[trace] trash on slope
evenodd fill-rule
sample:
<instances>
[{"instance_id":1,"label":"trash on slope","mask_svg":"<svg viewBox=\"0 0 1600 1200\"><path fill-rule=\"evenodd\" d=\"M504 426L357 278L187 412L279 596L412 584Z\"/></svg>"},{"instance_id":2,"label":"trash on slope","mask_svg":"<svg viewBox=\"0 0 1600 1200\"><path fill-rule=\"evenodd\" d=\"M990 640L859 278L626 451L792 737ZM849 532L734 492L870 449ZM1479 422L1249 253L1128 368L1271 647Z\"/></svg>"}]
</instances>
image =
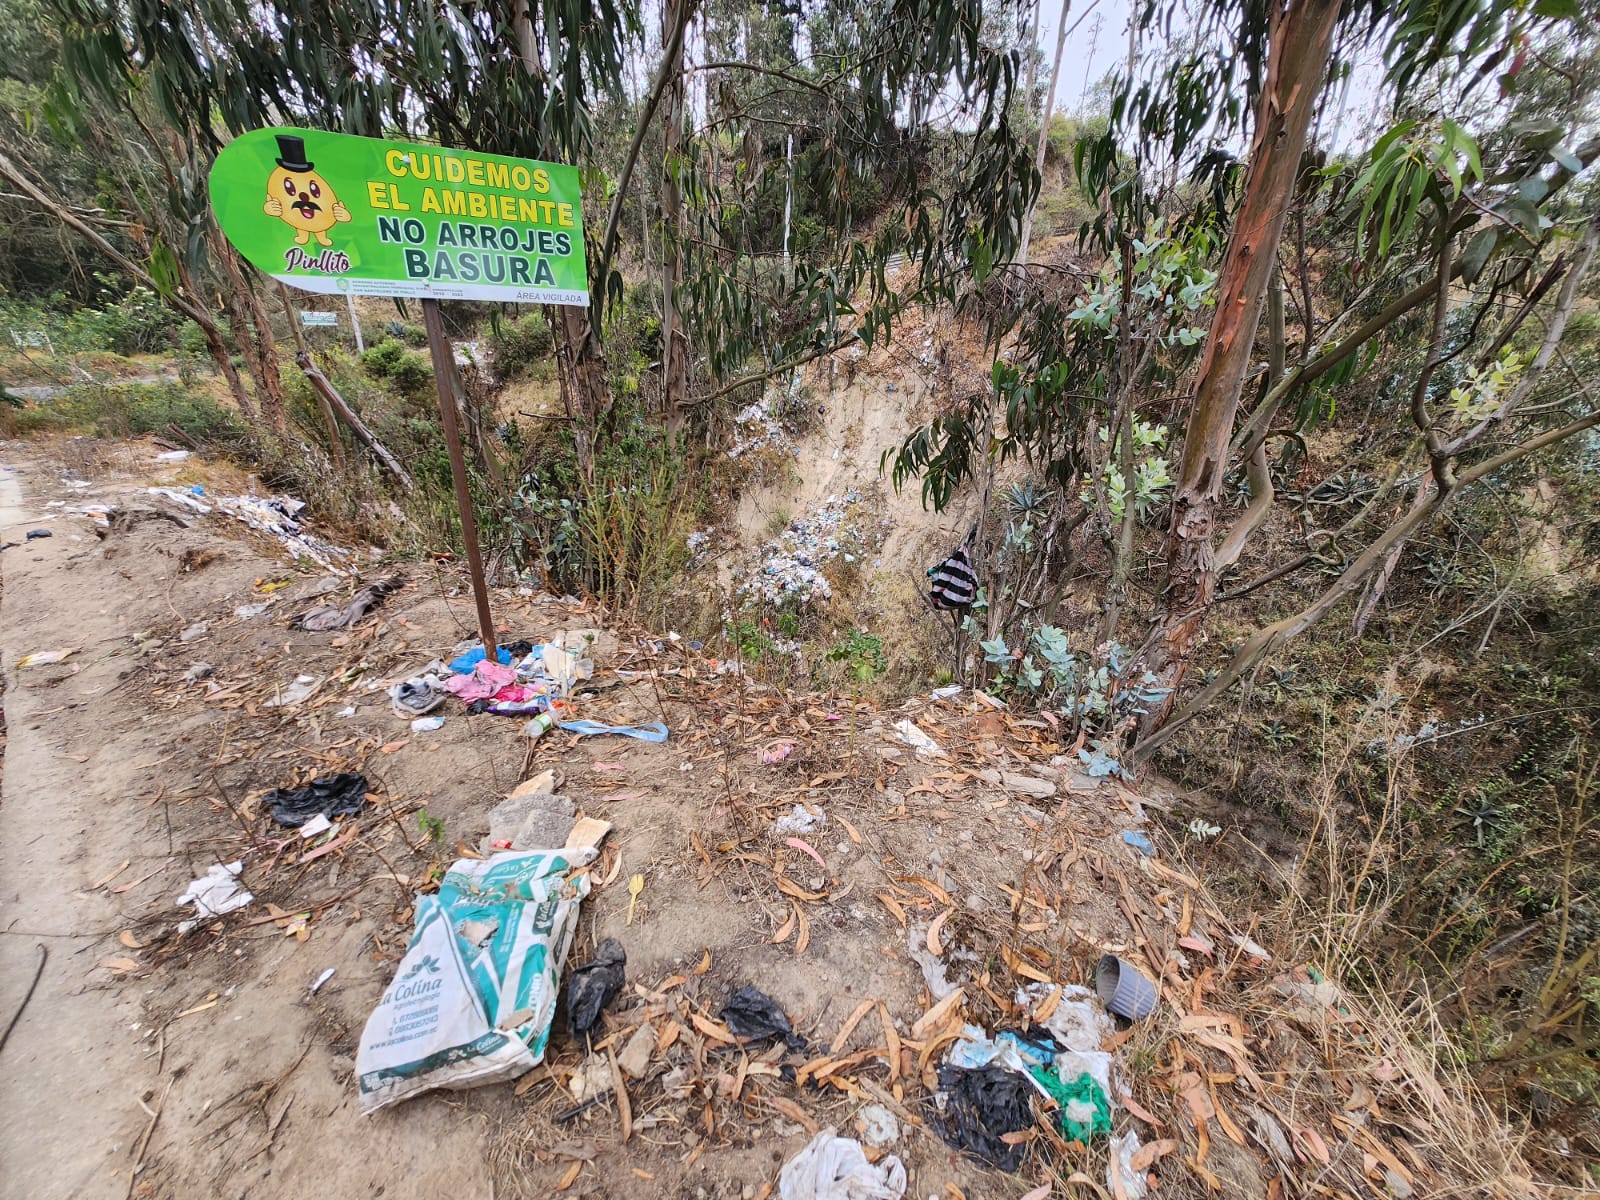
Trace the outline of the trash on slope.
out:
<instances>
[{"instance_id":1,"label":"trash on slope","mask_svg":"<svg viewBox=\"0 0 1600 1200\"><path fill-rule=\"evenodd\" d=\"M936 754L943 755L945 752L939 744L907 717L896 722L894 726L898 740L914 748L918 754Z\"/></svg>"},{"instance_id":2,"label":"trash on slope","mask_svg":"<svg viewBox=\"0 0 1600 1200\"><path fill-rule=\"evenodd\" d=\"M1105 955L1097 963L1095 975L1095 989L1101 1000L1110 1011L1129 1020L1141 1020L1152 1014L1159 1003L1156 984L1126 960L1116 955Z\"/></svg>"},{"instance_id":3,"label":"trash on slope","mask_svg":"<svg viewBox=\"0 0 1600 1200\"><path fill-rule=\"evenodd\" d=\"M863 1107L856 1115L856 1129L865 1144L877 1149L883 1149L899 1141L901 1134L899 1122L893 1113L882 1105L873 1104Z\"/></svg>"},{"instance_id":4,"label":"trash on slope","mask_svg":"<svg viewBox=\"0 0 1600 1200\"><path fill-rule=\"evenodd\" d=\"M349 557L351 552L304 531L298 517L306 506L304 502L286 496L260 497L239 495L219 498L216 503L217 510L278 541L294 558L305 558L332 572L342 573L337 561ZM170 496L173 489L153 489ZM211 511L202 504L196 510L202 512Z\"/></svg>"},{"instance_id":5,"label":"trash on slope","mask_svg":"<svg viewBox=\"0 0 1600 1200\"><path fill-rule=\"evenodd\" d=\"M609 735L621 735L654 744L661 744L668 740L669 733L666 724L659 722L647 722L637 726L613 726L590 720L560 722L561 729L584 736Z\"/></svg>"},{"instance_id":6,"label":"trash on slope","mask_svg":"<svg viewBox=\"0 0 1600 1200\"><path fill-rule=\"evenodd\" d=\"M620 992L625 983L626 954L619 941L608 937L596 947L594 958L572 972L567 989L568 1027L574 1038L586 1035L596 1024L604 1007Z\"/></svg>"},{"instance_id":7,"label":"trash on slope","mask_svg":"<svg viewBox=\"0 0 1600 1200\"><path fill-rule=\"evenodd\" d=\"M435 1088L461 1089L517 1077L543 1060L557 1001L561 970L576 929L579 905L590 889L589 873L573 871L592 862L599 851L592 845L571 850L499 853L486 860L459 859L446 874L437 895L417 896L413 937L391 983L367 1021L359 1045L356 1065L360 1107L363 1114ZM470 924L478 930L493 926L481 942L470 942L457 931Z\"/></svg>"},{"instance_id":8,"label":"trash on slope","mask_svg":"<svg viewBox=\"0 0 1600 1200\"><path fill-rule=\"evenodd\" d=\"M509 666L480 659L465 673L454 673L443 681L442 688L466 703L491 698L516 682L516 671Z\"/></svg>"},{"instance_id":9,"label":"trash on slope","mask_svg":"<svg viewBox=\"0 0 1600 1200\"><path fill-rule=\"evenodd\" d=\"M811 810L801 803L796 803L789 814L775 820L770 827L774 835L787 836L810 832L822 827L826 822L826 816L822 809Z\"/></svg>"},{"instance_id":10,"label":"trash on slope","mask_svg":"<svg viewBox=\"0 0 1600 1200\"><path fill-rule=\"evenodd\" d=\"M254 900L253 894L241 886L238 877L242 871L242 861L237 860L228 864L213 864L205 874L191 881L186 891L177 898L176 904L193 906L196 916L179 922L177 930L182 935L209 918L222 915L244 907Z\"/></svg>"},{"instance_id":11,"label":"trash on slope","mask_svg":"<svg viewBox=\"0 0 1600 1200\"><path fill-rule=\"evenodd\" d=\"M787 1016L772 998L751 985L747 985L734 992L720 1012L720 1017L734 1035L743 1039L758 1040L781 1036L791 1050L804 1050L808 1044L807 1039L795 1031Z\"/></svg>"},{"instance_id":12,"label":"trash on slope","mask_svg":"<svg viewBox=\"0 0 1600 1200\"><path fill-rule=\"evenodd\" d=\"M397 716L408 719L424 716L431 712L444 702L446 695L439 677L432 673L425 673L392 685L387 690L394 711Z\"/></svg>"},{"instance_id":13,"label":"trash on slope","mask_svg":"<svg viewBox=\"0 0 1600 1200\"><path fill-rule=\"evenodd\" d=\"M285 827L300 827L315 816L332 817L359 814L364 806L369 781L360 774L342 773L312 780L310 784L296 789L275 789L266 793L261 799L270 807L274 820Z\"/></svg>"},{"instance_id":14,"label":"trash on slope","mask_svg":"<svg viewBox=\"0 0 1600 1200\"><path fill-rule=\"evenodd\" d=\"M477 645L462 652L449 663L449 671L456 674L470 674L476 665L485 661L488 654L482 645ZM496 661L503 666L511 666L515 661L508 646L497 647Z\"/></svg>"},{"instance_id":15,"label":"trash on slope","mask_svg":"<svg viewBox=\"0 0 1600 1200\"><path fill-rule=\"evenodd\" d=\"M411 723L411 731L419 733L433 732L443 728L446 719L442 716L435 715L414 719Z\"/></svg>"},{"instance_id":16,"label":"trash on slope","mask_svg":"<svg viewBox=\"0 0 1600 1200\"><path fill-rule=\"evenodd\" d=\"M324 681L325 676L299 675L287 686L282 688L270 699L264 702L262 707L267 708L289 707L305 701Z\"/></svg>"},{"instance_id":17,"label":"trash on slope","mask_svg":"<svg viewBox=\"0 0 1600 1200\"><path fill-rule=\"evenodd\" d=\"M1025 1146L1005 1141L1005 1135L1028 1129L1033 1123L1030 1098L1034 1086L1030 1079L1006 1067L994 1065L968 1069L946 1064L939 1067L937 1078L944 1101L941 1133L947 1144L1010 1173L1020 1168Z\"/></svg>"},{"instance_id":18,"label":"trash on slope","mask_svg":"<svg viewBox=\"0 0 1600 1200\"><path fill-rule=\"evenodd\" d=\"M832 1127L822 1130L783 1167L779 1176L779 1193L781 1200L899 1200L905 1194L907 1183L906 1168L896 1155L887 1155L875 1164L869 1162L860 1142L840 1137Z\"/></svg>"},{"instance_id":19,"label":"trash on slope","mask_svg":"<svg viewBox=\"0 0 1600 1200\"><path fill-rule=\"evenodd\" d=\"M404 586L405 580L399 575L361 588L347 603L340 605L320 605L294 617L290 623L292 627L314 632L325 632L346 628L380 606L386 598Z\"/></svg>"},{"instance_id":20,"label":"trash on slope","mask_svg":"<svg viewBox=\"0 0 1600 1200\"><path fill-rule=\"evenodd\" d=\"M1042 1067L1035 1067L1028 1073L1035 1082L1059 1107L1059 1123L1068 1138L1087 1144L1095 1134L1110 1134L1112 1128L1109 1096L1092 1075L1086 1072L1070 1079Z\"/></svg>"},{"instance_id":21,"label":"trash on slope","mask_svg":"<svg viewBox=\"0 0 1600 1200\"><path fill-rule=\"evenodd\" d=\"M73 654L77 652L77 647L72 648L52 649L36 651L24 656L17 661L17 668L23 669L60 663Z\"/></svg>"},{"instance_id":22,"label":"trash on slope","mask_svg":"<svg viewBox=\"0 0 1600 1200\"><path fill-rule=\"evenodd\" d=\"M1137 1131L1129 1130L1120 1137L1112 1139L1110 1145L1111 1151L1106 1170L1106 1184L1112 1195L1126 1195L1129 1200L1143 1200L1148 1191L1148 1181L1146 1173L1133 1167L1133 1159L1142 1147Z\"/></svg>"}]
</instances>

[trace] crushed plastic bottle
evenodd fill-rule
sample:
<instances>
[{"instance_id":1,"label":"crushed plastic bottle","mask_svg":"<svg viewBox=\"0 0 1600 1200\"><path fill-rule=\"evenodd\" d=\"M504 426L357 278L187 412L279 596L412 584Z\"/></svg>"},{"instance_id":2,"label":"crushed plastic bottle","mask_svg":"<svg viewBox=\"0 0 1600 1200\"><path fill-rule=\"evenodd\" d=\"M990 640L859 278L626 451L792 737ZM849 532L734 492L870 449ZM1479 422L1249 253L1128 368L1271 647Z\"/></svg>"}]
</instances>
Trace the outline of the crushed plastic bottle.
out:
<instances>
[{"instance_id":1,"label":"crushed plastic bottle","mask_svg":"<svg viewBox=\"0 0 1600 1200\"><path fill-rule=\"evenodd\" d=\"M552 712L544 712L532 718L524 728L524 736L531 741L539 738L543 734L555 726L556 718Z\"/></svg>"}]
</instances>

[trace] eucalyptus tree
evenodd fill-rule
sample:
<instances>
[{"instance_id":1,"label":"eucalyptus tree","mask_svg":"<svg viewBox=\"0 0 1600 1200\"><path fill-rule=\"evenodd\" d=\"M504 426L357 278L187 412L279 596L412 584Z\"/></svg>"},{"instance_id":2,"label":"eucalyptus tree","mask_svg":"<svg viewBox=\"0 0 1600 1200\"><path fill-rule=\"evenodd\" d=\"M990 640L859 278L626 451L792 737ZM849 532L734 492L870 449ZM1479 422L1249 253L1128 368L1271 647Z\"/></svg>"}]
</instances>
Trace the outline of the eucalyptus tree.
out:
<instances>
[{"instance_id":1,"label":"eucalyptus tree","mask_svg":"<svg viewBox=\"0 0 1600 1200\"><path fill-rule=\"evenodd\" d=\"M1585 35L1569 2L1367 5L1297 0L1268 6L1210 4L1189 10L1175 53L1139 56L1115 79L1107 134L1079 144L1076 169L1100 206L1083 237L1112 263L1111 274L1073 293L1035 288L999 320L1011 334L995 388L1004 427L990 428L991 402L976 398L910 435L893 457L897 480L922 475L925 498L941 506L998 459L1025 458L1106 541L1111 563L1103 640L1112 642L1140 505L1115 506L1117 477L1131 491L1140 430L1167 416L1178 455L1171 477L1150 474L1144 520L1166 516L1147 623L1132 652L1113 652L1147 710L1118 730L1118 753L1134 740L1141 760L1266 654L1385 573L1407 538L1469 486L1600 422L1600 404L1538 405L1594 252L1594 189L1579 178L1600 151L1586 132L1588 96L1577 87L1504 124L1523 77L1537 74L1528 47L1549 51ZM1328 388L1357 386L1379 343L1420 341L1395 418L1394 470L1376 497L1337 528L1310 530L1306 549L1263 562L1254 547L1275 501L1265 448L1318 418ZM1260 629L1216 676L1178 706L1180 687L1229 569L1249 561L1260 572L1248 589L1331 559L1335 576L1313 601ZM1348 76L1352 55L1375 47L1386 60L1382 84L1394 123L1348 161L1315 144L1312 131L1326 114L1326 81ZM1214 228L1221 251L1192 323L1164 346L1138 333L1155 299L1168 306L1199 280L1192 272L1152 290L1150 245L1161 243L1200 253ZM1284 347L1283 261L1298 278L1298 347ZM1139 9L1135 38L1155 40L1174 11L1151 2ZM1344 309L1324 315L1310 297L1312 276L1354 285L1318 289L1344 299ZM1230 521L1222 490L1243 474L1250 502ZM1326 244L1307 247L1302 217L1317 213ZM1280 256L1285 220L1297 213L1291 255ZM1486 88L1506 97L1499 108L1479 102Z\"/></svg>"}]
</instances>

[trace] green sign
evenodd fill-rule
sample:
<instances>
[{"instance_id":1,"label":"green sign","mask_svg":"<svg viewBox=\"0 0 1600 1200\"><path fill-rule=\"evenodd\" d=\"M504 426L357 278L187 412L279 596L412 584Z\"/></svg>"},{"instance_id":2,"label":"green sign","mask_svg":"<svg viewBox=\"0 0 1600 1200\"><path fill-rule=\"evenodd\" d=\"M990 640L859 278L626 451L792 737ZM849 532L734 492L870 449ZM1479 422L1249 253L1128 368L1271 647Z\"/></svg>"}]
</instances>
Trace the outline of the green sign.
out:
<instances>
[{"instance_id":1,"label":"green sign","mask_svg":"<svg viewBox=\"0 0 1600 1200\"><path fill-rule=\"evenodd\" d=\"M318 293L587 305L589 300L577 169L563 165L311 130L262 129L238 137L217 156L209 180L212 206L221 229L242 255L263 272L292 287Z\"/></svg>"}]
</instances>

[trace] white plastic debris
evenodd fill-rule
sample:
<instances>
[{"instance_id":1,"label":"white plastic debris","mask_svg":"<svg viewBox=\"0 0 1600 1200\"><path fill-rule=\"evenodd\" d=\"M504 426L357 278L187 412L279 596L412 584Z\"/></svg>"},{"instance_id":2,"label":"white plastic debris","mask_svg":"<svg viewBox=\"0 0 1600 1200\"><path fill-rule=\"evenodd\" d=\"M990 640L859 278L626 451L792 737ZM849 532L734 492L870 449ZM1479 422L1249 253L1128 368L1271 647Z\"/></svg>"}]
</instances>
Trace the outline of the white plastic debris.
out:
<instances>
[{"instance_id":1,"label":"white plastic debris","mask_svg":"<svg viewBox=\"0 0 1600 1200\"><path fill-rule=\"evenodd\" d=\"M436 731L444 726L446 719L442 716L435 715L416 718L411 723L411 731L419 733Z\"/></svg>"},{"instance_id":2,"label":"white plastic debris","mask_svg":"<svg viewBox=\"0 0 1600 1200\"><path fill-rule=\"evenodd\" d=\"M953 699L960 695L963 689L961 685L952 684L934 689L931 693L931 698L937 700L948 700Z\"/></svg>"},{"instance_id":3,"label":"white plastic debris","mask_svg":"<svg viewBox=\"0 0 1600 1200\"><path fill-rule=\"evenodd\" d=\"M772 822L771 831L777 835L790 836L811 832L823 826L826 821L825 813L819 808L813 812L802 804L796 803L789 814Z\"/></svg>"},{"instance_id":4,"label":"white plastic debris","mask_svg":"<svg viewBox=\"0 0 1600 1200\"><path fill-rule=\"evenodd\" d=\"M897 1142L901 1133L899 1123L891 1111L881 1105L867 1105L857 1113L855 1123L857 1131L866 1145L876 1148L885 1148Z\"/></svg>"},{"instance_id":5,"label":"white plastic debris","mask_svg":"<svg viewBox=\"0 0 1600 1200\"><path fill-rule=\"evenodd\" d=\"M274 697L264 702L263 707L268 708L288 707L304 701L324 681L322 676L300 675L289 685L280 689Z\"/></svg>"},{"instance_id":6,"label":"white plastic debris","mask_svg":"<svg viewBox=\"0 0 1600 1200\"><path fill-rule=\"evenodd\" d=\"M333 828L333 823L326 814L318 813L308 819L298 827L300 835L303 839L309 839L326 832Z\"/></svg>"},{"instance_id":7,"label":"white plastic debris","mask_svg":"<svg viewBox=\"0 0 1600 1200\"><path fill-rule=\"evenodd\" d=\"M180 922L177 927L179 934L185 933L208 918L225 914L241 908L252 902L253 894L241 886L237 877L242 871L242 861L235 861L229 864L213 864L205 874L191 881L186 892L177 899L177 905L193 905L196 917Z\"/></svg>"},{"instance_id":8,"label":"white plastic debris","mask_svg":"<svg viewBox=\"0 0 1600 1200\"><path fill-rule=\"evenodd\" d=\"M183 462L191 456L191 452L187 450L179 449L161 453L156 456L158 462Z\"/></svg>"},{"instance_id":9,"label":"white plastic debris","mask_svg":"<svg viewBox=\"0 0 1600 1200\"><path fill-rule=\"evenodd\" d=\"M179 640L185 644L205 638L209 632L209 623L202 621L194 624L186 628L181 632Z\"/></svg>"},{"instance_id":10,"label":"white plastic debris","mask_svg":"<svg viewBox=\"0 0 1600 1200\"><path fill-rule=\"evenodd\" d=\"M1107 1163L1106 1176L1107 1187L1113 1195L1125 1194L1131 1200L1143 1200L1147 1193L1148 1186L1145 1174L1133 1168L1132 1159L1142 1146L1136 1131L1130 1130L1120 1137L1112 1138L1110 1142L1111 1153ZM1120 1173L1120 1189L1117 1181Z\"/></svg>"},{"instance_id":11,"label":"white plastic debris","mask_svg":"<svg viewBox=\"0 0 1600 1200\"><path fill-rule=\"evenodd\" d=\"M337 969L330 967L321 972L316 979L310 986L310 992L313 994L317 993L333 976Z\"/></svg>"},{"instance_id":12,"label":"white plastic debris","mask_svg":"<svg viewBox=\"0 0 1600 1200\"><path fill-rule=\"evenodd\" d=\"M899 741L914 748L918 754L944 754L943 748L933 739L908 718L904 718L894 724L894 728Z\"/></svg>"},{"instance_id":13,"label":"white plastic debris","mask_svg":"<svg viewBox=\"0 0 1600 1200\"><path fill-rule=\"evenodd\" d=\"M191 492L169 487L153 487L148 489L149 494L162 497L182 507L203 515L211 512L213 508Z\"/></svg>"},{"instance_id":14,"label":"white plastic debris","mask_svg":"<svg viewBox=\"0 0 1600 1200\"><path fill-rule=\"evenodd\" d=\"M261 603L236 606L234 613L236 618L249 620L259 616L268 611L272 604L271 600Z\"/></svg>"},{"instance_id":15,"label":"white plastic debris","mask_svg":"<svg viewBox=\"0 0 1600 1200\"><path fill-rule=\"evenodd\" d=\"M861 1145L852 1139L839 1138L833 1128L826 1128L784 1165L779 1177L780 1200L899 1200L905 1193L907 1181L905 1167L897 1156L887 1155L875 1165L868 1162Z\"/></svg>"}]
</instances>

